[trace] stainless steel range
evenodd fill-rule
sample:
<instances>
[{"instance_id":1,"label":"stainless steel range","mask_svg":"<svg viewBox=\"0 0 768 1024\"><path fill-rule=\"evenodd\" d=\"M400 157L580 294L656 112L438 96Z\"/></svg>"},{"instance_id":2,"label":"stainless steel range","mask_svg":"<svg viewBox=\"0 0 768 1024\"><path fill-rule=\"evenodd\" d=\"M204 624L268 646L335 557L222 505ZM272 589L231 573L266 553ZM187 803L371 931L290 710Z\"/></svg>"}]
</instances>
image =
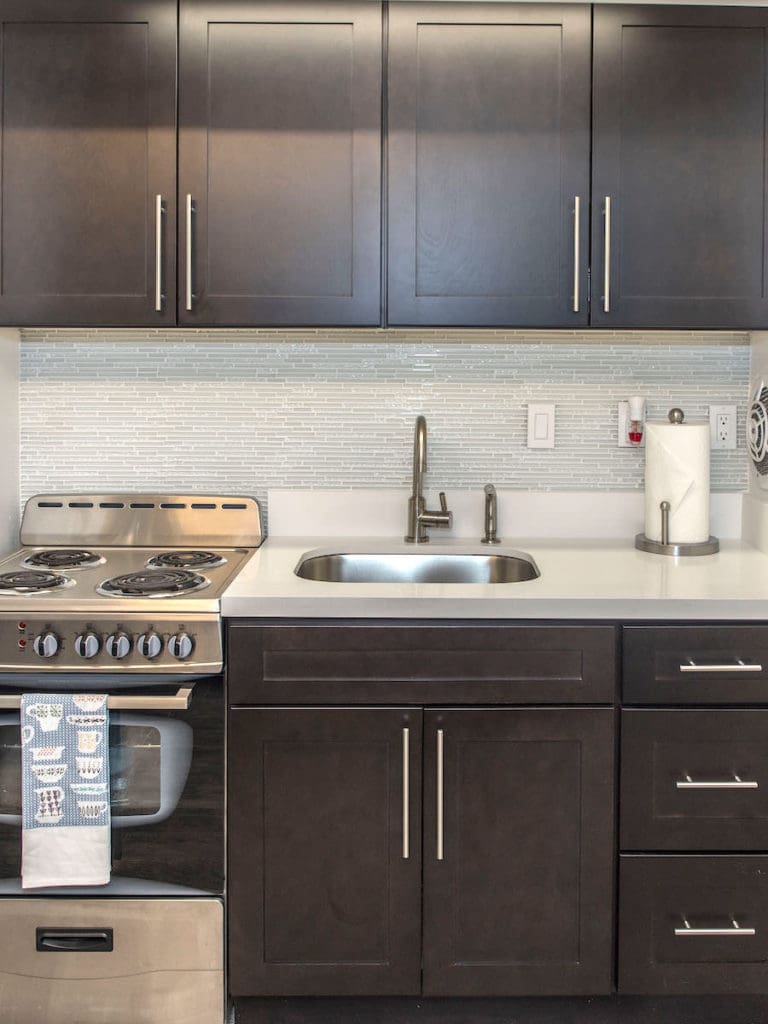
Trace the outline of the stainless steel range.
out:
<instances>
[{"instance_id":1,"label":"stainless steel range","mask_svg":"<svg viewBox=\"0 0 768 1024\"><path fill-rule=\"evenodd\" d=\"M140 494L37 495L26 504L21 529L22 549L0 561L0 923L0 1007L13 1023L131 1024L138 1019L165 1024L221 1024L224 1011L223 934L224 849L224 715L221 593L263 540L259 508L252 498ZM79 692L87 690L108 693L112 875L108 886L28 890L21 888L21 748L19 710L22 693Z\"/></svg>"},{"instance_id":2,"label":"stainless steel range","mask_svg":"<svg viewBox=\"0 0 768 1024\"><path fill-rule=\"evenodd\" d=\"M255 499L167 495L38 495L27 502L21 528L22 549L0 562L0 683L25 685L26 673L120 674L122 686L146 684L146 677L217 673L223 669L220 594L263 540L259 507ZM77 687L104 685L80 678Z\"/></svg>"}]
</instances>

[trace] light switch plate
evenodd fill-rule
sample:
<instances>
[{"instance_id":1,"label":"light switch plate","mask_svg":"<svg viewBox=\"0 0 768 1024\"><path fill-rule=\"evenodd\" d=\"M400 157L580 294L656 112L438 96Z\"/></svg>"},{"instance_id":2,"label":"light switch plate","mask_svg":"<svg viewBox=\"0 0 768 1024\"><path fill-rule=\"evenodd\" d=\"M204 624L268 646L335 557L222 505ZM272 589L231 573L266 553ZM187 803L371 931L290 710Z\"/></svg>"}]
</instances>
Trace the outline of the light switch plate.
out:
<instances>
[{"instance_id":1,"label":"light switch plate","mask_svg":"<svg viewBox=\"0 0 768 1024\"><path fill-rule=\"evenodd\" d=\"M555 404L528 404L527 439L527 447L536 449L555 448Z\"/></svg>"}]
</instances>

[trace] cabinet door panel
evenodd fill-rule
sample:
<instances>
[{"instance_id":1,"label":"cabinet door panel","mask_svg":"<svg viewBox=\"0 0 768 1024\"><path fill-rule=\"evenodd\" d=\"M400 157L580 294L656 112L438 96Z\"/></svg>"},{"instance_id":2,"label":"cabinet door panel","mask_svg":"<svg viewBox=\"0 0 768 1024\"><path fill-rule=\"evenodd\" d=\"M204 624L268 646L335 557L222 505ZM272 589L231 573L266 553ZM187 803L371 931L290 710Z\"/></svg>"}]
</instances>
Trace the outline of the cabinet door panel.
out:
<instances>
[{"instance_id":1,"label":"cabinet door panel","mask_svg":"<svg viewBox=\"0 0 768 1024\"><path fill-rule=\"evenodd\" d=\"M768 69L765 50L768 12L722 8L595 7L594 121L593 286L592 321L600 325L672 327L763 327L768 319L766 284L766 114L764 100ZM611 197L609 311L605 311L605 196Z\"/></svg>"},{"instance_id":2,"label":"cabinet door panel","mask_svg":"<svg viewBox=\"0 0 768 1024\"><path fill-rule=\"evenodd\" d=\"M589 8L548 5L391 3L389 27L389 129L388 152L389 208L389 276L388 321L393 324L496 324L575 325L587 323L586 286L589 147ZM574 199L579 196L583 217L576 260L574 250ZM577 312L573 310L576 263L579 268Z\"/></svg>"},{"instance_id":3,"label":"cabinet door panel","mask_svg":"<svg viewBox=\"0 0 768 1024\"><path fill-rule=\"evenodd\" d=\"M0 31L2 35L2 188L0 322L18 324L165 324L175 322L175 206L176 8L173 2L121 4L114 1L80 0L62 5L41 0L0 2ZM156 311L156 195L162 196L161 309Z\"/></svg>"},{"instance_id":4,"label":"cabinet door panel","mask_svg":"<svg viewBox=\"0 0 768 1024\"><path fill-rule=\"evenodd\" d=\"M231 991L236 995L313 995L418 994L420 985L421 712L417 710L283 709L237 709L230 714L229 797L229 946Z\"/></svg>"},{"instance_id":5,"label":"cabinet door panel","mask_svg":"<svg viewBox=\"0 0 768 1024\"><path fill-rule=\"evenodd\" d=\"M321 4L316 2L223 4L190 0L182 5L181 66L180 201L186 209L186 194L193 196L192 257L193 309L187 310L186 267L180 268L180 318L185 323L282 324L380 323L380 228L381 10L377 3ZM180 225L180 251L186 252L186 226Z\"/></svg>"},{"instance_id":6,"label":"cabinet door panel","mask_svg":"<svg viewBox=\"0 0 768 1024\"><path fill-rule=\"evenodd\" d=\"M432 710L425 717L424 992L429 995L478 995L597 994L611 991L613 860L613 712L607 709ZM442 801L440 797L440 734L442 738ZM441 852L439 836L441 812L444 824Z\"/></svg>"}]
</instances>

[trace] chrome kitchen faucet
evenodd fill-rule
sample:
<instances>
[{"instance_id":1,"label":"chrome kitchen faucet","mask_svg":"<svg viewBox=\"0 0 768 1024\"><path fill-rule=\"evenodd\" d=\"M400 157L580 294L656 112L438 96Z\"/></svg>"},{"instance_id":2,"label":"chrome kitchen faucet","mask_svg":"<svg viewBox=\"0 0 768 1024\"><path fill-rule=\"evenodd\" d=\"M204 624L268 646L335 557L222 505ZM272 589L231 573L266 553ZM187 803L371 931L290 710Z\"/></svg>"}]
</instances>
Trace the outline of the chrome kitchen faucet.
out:
<instances>
[{"instance_id":1,"label":"chrome kitchen faucet","mask_svg":"<svg viewBox=\"0 0 768 1024\"><path fill-rule=\"evenodd\" d=\"M427 465L427 429L425 417L419 415L416 420L414 437L413 460L413 491L408 503L408 516L407 533L404 540L411 543L427 543L429 539L426 528L450 528L452 524L452 513L447 508L445 492L439 492L440 511L426 510L423 494L423 480Z\"/></svg>"}]
</instances>

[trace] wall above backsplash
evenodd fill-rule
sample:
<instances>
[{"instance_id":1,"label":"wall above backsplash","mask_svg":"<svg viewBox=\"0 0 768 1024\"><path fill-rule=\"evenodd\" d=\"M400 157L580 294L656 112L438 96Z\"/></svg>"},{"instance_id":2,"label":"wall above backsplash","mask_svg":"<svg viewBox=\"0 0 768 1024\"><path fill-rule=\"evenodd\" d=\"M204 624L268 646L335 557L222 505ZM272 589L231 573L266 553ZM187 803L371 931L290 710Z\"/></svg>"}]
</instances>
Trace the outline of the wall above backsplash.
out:
<instances>
[{"instance_id":1,"label":"wall above backsplash","mask_svg":"<svg viewBox=\"0 0 768 1024\"><path fill-rule=\"evenodd\" d=\"M475 487L492 479L498 486L532 490L630 490L642 487L643 455L616 447L616 403L634 393L647 395L650 417L663 416L671 405L682 405L689 419L704 416L710 403L737 403L742 439L751 360L747 334L562 332L321 330L118 331L26 329L22 333L20 380L20 475L22 500L41 490L147 489L243 492L265 499L267 488L401 487L409 484L414 416L425 413L429 427L428 490ZM556 448L530 451L526 446L526 404L553 401L557 407ZM737 450L712 455L712 487L716 492L746 489L747 459L742 441Z\"/></svg>"}]
</instances>

